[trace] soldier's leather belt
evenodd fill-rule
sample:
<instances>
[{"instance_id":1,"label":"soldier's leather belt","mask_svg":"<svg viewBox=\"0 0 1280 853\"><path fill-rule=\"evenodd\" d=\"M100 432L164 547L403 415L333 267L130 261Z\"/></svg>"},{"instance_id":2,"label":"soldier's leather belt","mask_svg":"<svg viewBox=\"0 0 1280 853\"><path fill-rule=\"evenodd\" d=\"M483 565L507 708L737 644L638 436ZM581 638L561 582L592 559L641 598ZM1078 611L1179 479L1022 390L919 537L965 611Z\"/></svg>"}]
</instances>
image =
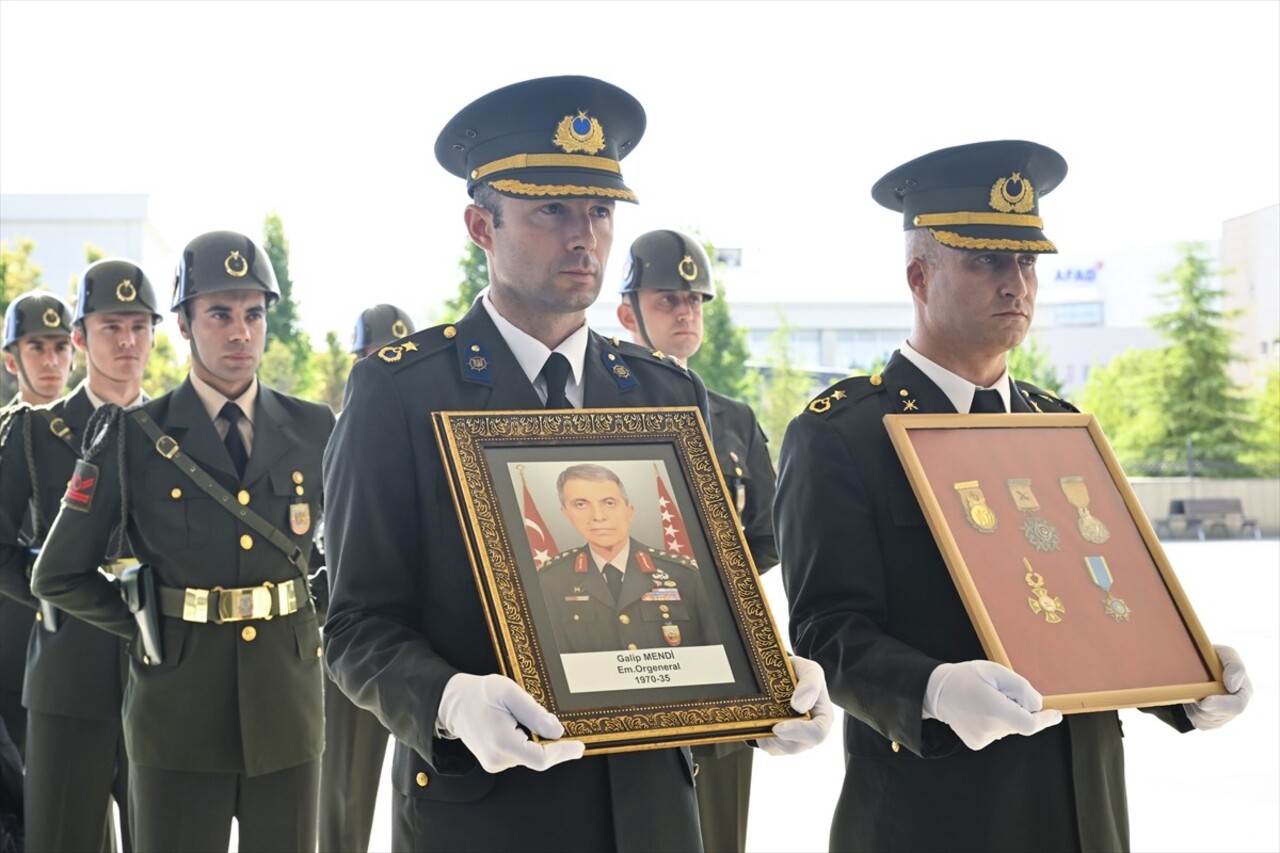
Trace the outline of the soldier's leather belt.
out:
<instances>
[{"instance_id":1,"label":"soldier's leather belt","mask_svg":"<svg viewBox=\"0 0 1280 853\"><path fill-rule=\"evenodd\" d=\"M277 616L288 616L298 611L308 599L309 595L306 584L299 578L275 584L267 582L259 586L236 588L215 587L211 589L157 587L161 613L165 616L182 619L189 622L218 624L251 620L269 620Z\"/></svg>"}]
</instances>

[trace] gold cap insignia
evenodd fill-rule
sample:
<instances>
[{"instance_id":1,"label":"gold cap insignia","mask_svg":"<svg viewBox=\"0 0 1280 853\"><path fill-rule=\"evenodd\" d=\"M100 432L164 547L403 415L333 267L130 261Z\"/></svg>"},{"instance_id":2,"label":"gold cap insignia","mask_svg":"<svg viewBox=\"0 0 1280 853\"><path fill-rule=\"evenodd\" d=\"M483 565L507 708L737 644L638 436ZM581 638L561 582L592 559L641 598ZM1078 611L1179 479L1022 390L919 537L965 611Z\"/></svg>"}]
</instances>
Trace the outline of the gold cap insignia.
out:
<instances>
[{"instance_id":1,"label":"gold cap insignia","mask_svg":"<svg viewBox=\"0 0 1280 853\"><path fill-rule=\"evenodd\" d=\"M677 271L681 278L691 282L695 280L698 274L698 268L696 263L690 255L686 254L677 266Z\"/></svg>"},{"instance_id":2,"label":"gold cap insignia","mask_svg":"<svg viewBox=\"0 0 1280 853\"><path fill-rule=\"evenodd\" d=\"M239 250L232 250L228 256L224 261L224 269L230 276L238 278L243 277L248 273L249 267L248 263L240 254Z\"/></svg>"},{"instance_id":3,"label":"gold cap insignia","mask_svg":"<svg viewBox=\"0 0 1280 853\"><path fill-rule=\"evenodd\" d=\"M121 302L127 303L135 300L137 296L137 292L135 287L131 281L125 279L118 284L115 290L116 297Z\"/></svg>"},{"instance_id":4,"label":"gold cap insignia","mask_svg":"<svg viewBox=\"0 0 1280 853\"><path fill-rule=\"evenodd\" d=\"M582 151L593 155L605 147L604 131L598 120L587 116L585 110L579 110L576 116L564 116L557 126L552 142L567 153Z\"/></svg>"},{"instance_id":5,"label":"gold cap insignia","mask_svg":"<svg viewBox=\"0 0 1280 853\"><path fill-rule=\"evenodd\" d=\"M998 179L992 186L989 201L990 207L1003 213L1027 213L1035 207L1035 193L1032 184L1021 176L1019 172L1013 172L1011 176Z\"/></svg>"},{"instance_id":6,"label":"gold cap insignia","mask_svg":"<svg viewBox=\"0 0 1280 853\"><path fill-rule=\"evenodd\" d=\"M400 319L396 319L391 326L391 332L396 338L404 337L408 334L407 325Z\"/></svg>"},{"instance_id":7,"label":"gold cap insignia","mask_svg":"<svg viewBox=\"0 0 1280 853\"><path fill-rule=\"evenodd\" d=\"M58 328L61 324L61 314L54 308L47 308L42 315L42 321L45 326L51 328Z\"/></svg>"}]
</instances>

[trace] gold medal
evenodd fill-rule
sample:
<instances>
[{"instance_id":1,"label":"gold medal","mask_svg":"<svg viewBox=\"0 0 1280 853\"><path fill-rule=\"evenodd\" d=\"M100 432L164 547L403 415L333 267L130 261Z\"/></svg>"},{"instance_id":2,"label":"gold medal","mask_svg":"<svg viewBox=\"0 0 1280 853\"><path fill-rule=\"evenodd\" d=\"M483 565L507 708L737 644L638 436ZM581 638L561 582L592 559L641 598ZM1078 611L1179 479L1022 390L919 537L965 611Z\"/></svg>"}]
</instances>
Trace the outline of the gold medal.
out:
<instances>
[{"instance_id":1,"label":"gold medal","mask_svg":"<svg viewBox=\"0 0 1280 853\"><path fill-rule=\"evenodd\" d=\"M1059 535L1057 529L1047 521L1033 514L1041 508L1031 489L1029 477L1020 479L1008 479L1007 485L1018 511L1028 514L1020 529L1036 550L1046 552L1057 550L1059 543Z\"/></svg>"},{"instance_id":2,"label":"gold medal","mask_svg":"<svg viewBox=\"0 0 1280 853\"><path fill-rule=\"evenodd\" d=\"M999 524L994 513L987 504L978 480L954 483L954 488L959 494L965 511L966 519L973 528L982 533L993 533Z\"/></svg>"},{"instance_id":3,"label":"gold medal","mask_svg":"<svg viewBox=\"0 0 1280 853\"><path fill-rule=\"evenodd\" d=\"M1044 587L1044 581L1042 576L1034 570L1027 559L1023 557L1023 562L1027 569L1025 581L1035 594L1027 599L1030 608L1034 614L1039 615L1043 613L1046 622L1055 624L1061 622L1065 609L1061 599L1053 596Z\"/></svg>"},{"instance_id":4,"label":"gold medal","mask_svg":"<svg viewBox=\"0 0 1280 853\"><path fill-rule=\"evenodd\" d=\"M1087 540L1096 544L1101 544L1109 540L1109 531L1104 524L1090 513L1088 508L1090 501L1087 486L1081 476L1060 477L1061 487L1068 500L1078 511L1078 528L1082 536Z\"/></svg>"}]
</instances>

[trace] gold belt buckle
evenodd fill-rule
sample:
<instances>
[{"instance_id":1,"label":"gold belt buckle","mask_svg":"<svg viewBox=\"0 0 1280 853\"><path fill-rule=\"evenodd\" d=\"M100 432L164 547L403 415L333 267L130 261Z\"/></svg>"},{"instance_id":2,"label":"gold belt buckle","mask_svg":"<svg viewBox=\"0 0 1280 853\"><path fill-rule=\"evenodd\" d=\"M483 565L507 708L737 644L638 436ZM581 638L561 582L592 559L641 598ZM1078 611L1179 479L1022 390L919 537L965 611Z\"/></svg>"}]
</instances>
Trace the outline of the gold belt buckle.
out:
<instances>
[{"instance_id":1,"label":"gold belt buckle","mask_svg":"<svg viewBox=\"0 0 1280 853\"><path fill-rule=\"evenodd\" d=\"M190 588L185 588L183 614L183 620L189 622L206 623L208 619L208 602L209 590Z\"/></svg>"},{"instance_id":2,"label":"gold belt buckle","mask_svg":"<svg viewBox=\"0 0 1280 853\"><path fill-rule=\"evenodd\" d=\"M218 601L218 613L217 624L255 619L268 620L272 618L271 607L271 583L256 587L224 589L220 593Z\"/></svg>"}]
</instances>

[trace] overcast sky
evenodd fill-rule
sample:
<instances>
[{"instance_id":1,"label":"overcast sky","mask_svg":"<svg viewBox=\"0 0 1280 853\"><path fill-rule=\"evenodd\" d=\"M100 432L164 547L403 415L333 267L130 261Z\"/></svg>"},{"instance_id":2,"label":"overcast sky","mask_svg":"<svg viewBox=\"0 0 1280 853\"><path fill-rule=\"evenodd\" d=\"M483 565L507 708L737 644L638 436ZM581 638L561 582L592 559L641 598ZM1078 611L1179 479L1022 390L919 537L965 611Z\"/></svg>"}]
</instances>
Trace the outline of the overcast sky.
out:
<instances>
[{"instance_id":1,"label":"overcast sky","mask_svg":"<svg viewBox=\"0 0 1280 853\"><path fill-rule=\"evenodd\" d=\"M1048 234L1066 254L1218 238L1222 222L1280 200L1280 3L1272 2L516 2L53 3L0 0L0 190L6 193L146 193L177 248L200 231L229 227L259 237L264 212L279 210L292 245L292 272L307 327L346 334L359 307L379 300L402 303L421 324L456 287L465 187L435 164L432 145L443 123L474 97L520 79L570 73L598 76L631 91L646 107L649 130L622 168L641 205L621 205L605 296L612 301L629 241L651 227L694 228L720 246L741 246L749 273L730 299L868 299L901 297L901 217L874 204L869 187L884 171L935 148L987 139L1026 138L1058 148L1070 165L1069 177L1041 206ZM167 287L172 264L150 273Z\"/></svg>"}]
</instances>

